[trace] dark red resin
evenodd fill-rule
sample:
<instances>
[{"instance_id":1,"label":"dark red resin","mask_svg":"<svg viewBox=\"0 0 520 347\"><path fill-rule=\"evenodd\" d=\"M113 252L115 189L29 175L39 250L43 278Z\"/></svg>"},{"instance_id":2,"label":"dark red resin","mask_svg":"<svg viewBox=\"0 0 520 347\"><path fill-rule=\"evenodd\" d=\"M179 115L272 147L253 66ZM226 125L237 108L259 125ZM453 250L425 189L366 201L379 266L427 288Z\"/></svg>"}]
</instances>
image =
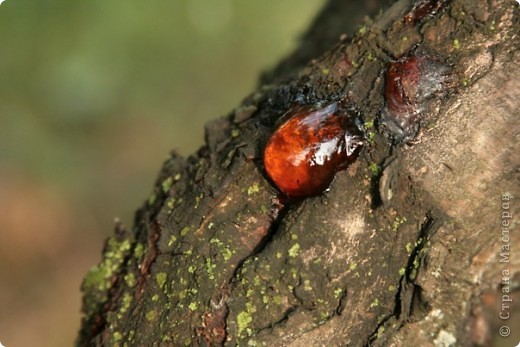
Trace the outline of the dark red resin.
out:
<instances>
[{"instance_id":1,"label":"dark red resin","mask_svg":"<svg viewBox=\"0 0 520 347\"><path fill-rule=\"evenodd\" d=\"M288 120L276 129L267 142L264 154L264 163L267 174L282 192L291 197L304 197L318 194L327 189L333 179L336 172L345 168L356 158L358 150L362 144L361 137L350 123L350 117L336 114L336 104L332 104L324 108L317 110L300 107L287 113Z\"/></svg>"},{"instance_id":2,"label":"dark red resin","mask_svg":"<svg viewBox=\"0 0 520 347\"><path fill-rule=\"evenodd\" d=\"M427 16L432 16L443 9L448 1L445 0L420 0L416 1L413 7L409 13L404 17L405 22L415 24L423 20Z\"/></svg>"},{"instance_id":3,"label":"dark red resin","mask_svg":"<svg viewBox=\"0 0 520 347\"><path fill-rule=\"evenodd\" d=\"M386 106L382 113L382 120L383 124L396 139L408 141L413 138L416 134L418 130L420 121L420 116L423 109L424 101L433 95L446 89L447 75L447 68L446 66L423 55L414 55L389 63L385 80L385 88L384 93L386 101Z\"/></svg>"}]
</instances>

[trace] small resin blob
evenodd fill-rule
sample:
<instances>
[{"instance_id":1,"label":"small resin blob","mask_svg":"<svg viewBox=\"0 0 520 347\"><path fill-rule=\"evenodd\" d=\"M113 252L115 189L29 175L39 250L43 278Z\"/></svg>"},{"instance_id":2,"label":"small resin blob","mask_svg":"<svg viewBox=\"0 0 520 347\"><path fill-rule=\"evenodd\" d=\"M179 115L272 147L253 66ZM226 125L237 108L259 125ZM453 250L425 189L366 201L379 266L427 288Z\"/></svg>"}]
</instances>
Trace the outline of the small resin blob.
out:
<instances>
[{"instance_id":1,"label":"small resin blob","mask_svg":"<svg viewBox=\"0 0 520 347\"><path fill-rule=\"evenodd\" d=\"M419 128L421 114L424 102L435 94L441 93L446 88L447 76L447 67L437 62L422 55L414 55L390 63L386 74L384 96L385 94L386 104L382 114L382 121L384 126L388 129L395 139L405 142L414 138Z\"/></svg>"},{"instance_id":2,"label":"small resin blob","mask_svg":"<svg viewBox=\"0 0 520 347\"><path fill-rule=\"evenodd\" d=\"M264 154L264 163L267 174L281 191L291 197L304 197L318 194L327 189L333 179L336 172L346 168L357 156L357 150L362 144L362 138L357 133L356 128L352 126L350 116L336 114L336 103L318 110L301 107L289 112L287 120L276 129L267 142Z\"/></svg>"}]
</instances>

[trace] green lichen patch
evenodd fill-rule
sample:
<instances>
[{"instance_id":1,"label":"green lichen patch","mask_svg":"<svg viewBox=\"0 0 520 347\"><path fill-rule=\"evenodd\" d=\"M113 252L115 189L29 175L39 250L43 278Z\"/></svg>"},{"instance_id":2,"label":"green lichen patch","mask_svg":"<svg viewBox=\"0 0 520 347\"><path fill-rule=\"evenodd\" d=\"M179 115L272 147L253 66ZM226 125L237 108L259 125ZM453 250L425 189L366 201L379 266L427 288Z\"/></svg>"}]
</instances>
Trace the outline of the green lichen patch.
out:
<instances>
[{"instance_id":1,"label":"green lichen patch","mask_svg":"<svg viewBox=\"0 0 520 347\"><path fill-rule=\"evenodd\" d=\"M210 244L215 245L219 254L223 255L222 256L226 262L230 260L235 252L230 247L226 245L219 239L215 237L214 237L210 239Z\"/></svg>"},{"instance_id":2,"label":"green lichen patch","mask_svg":"<svg viewBox=\"0 0 520 347\"><path fill-rule=\"evenodd\" d=\"M171 188L173 183L173 178L171 177L169 177L162 181L161 186L164 193L167 194Z\"/></svg>"},{"instance_id":3,"label":"green lichen patch","mask_svg":"<svg viewBox=\"0 0 520 347\"><path fill-rule=\"evenodd\" d=\"M461 47L460 42L458 39L454 39L453 42L453 48L458 50Z\"/></svg>"},{"instance_id":4,"label":"green lichen patch","mask_svg":"<svg viewBox=\"0 0 520 347\"><path fill-rule=\"evenodd\" d=\"M242 334L252 321L252 317L251 314L245 311L241 311L237 316L238 332L239 336L240 335Z\"/></svg>"},{"instance_id":5,"label":"green lichen patch","mask_svg":"<svg viewBox=\"0 0 520 347\"><path fill-rule=\"evenodd\" d=\"M380 303L378 298L375 298L373 302L370 304L370 308L374 308L379 306Z\"/></svg>"},{"instance_id":6,"label":"green lichen patch","mask_svg":"<svg viewBox=\"0 0 520 347\"><path fill-rule=\"evenodd\" d=\"M111 341L113 345L116 344L117 344L122 340L123 336L120 332L117 331L112 334Z\"/></svg>"},{"instance_id":7,"label":"green lichen patch","mask_svg":"<svg viewBox=\"0 0 520 347\"><path fill-rule=\"evenodd\" d=\"M290 249L289 247L288 253L289 257L293 257L293 258L298 256L300 249L300 245L297 243L295 243Z\"/></svg>"},{"instance_id":8,"label":"green lichen patch","mask_svg":"<svg viewBox=\"0 0 520 347\"><path fill-rule=\"evenodd\" d=\"M369 166L369 169L374 176L376 176L380 173L380 169L379 165L375 163L371 163Z\"/></svg>"},{"instance_id":9,"label":"green lichen patch","mask_svg":"<svg viewBox=\"0 0 520 347\"><path fill-rule=\"evenodd\" d=\"M231 130L231 137L234 138L238 137L240 134L240 130L236 128L235 128Z\"/></svg>"},{"instance_id":10,"label":"green lichen patch","mask_svg":"<svg viewBox=\"0 0 520 347\"><path fill-rule=\"evenodd\" d=\"M121 313L126 313L131 304L133 300L132 296L129 293L125 292L122 299L122 304L120 310Z\"/></svg>"},{"instance_id":11,"label":"green lichen patch","mask_svg":"<svg viewBox=\"0 0 520 347\"><path fill-rule=\"evenodd\" d=\"M123 262L130 250L131 246L131 242L127 239L120 241L113 237L107 241L102 260L99 264L91 268L85 277L82 285L82 289L84 293L84 309L88 316L93 313L101 305L107 301L107 294L113 284L112 278L118 273Z\"/></svg>"},{"instance_id":12,"label":"green lichen patch","mask_svg":"<svg viewBox=\"0 0 520 347\"><path fill-rule=\"evenodd\" d=\"M148 311L145 315L146 320L150 322L154 320L156 316L156 312L152 310L150 311Z\"/></svg>"},{"instance_id":13,"label":"green lichen patch","mask_svg":"<svg viewBox=\"0 0 520 347\"><path fill-rule=\"evenodd\" d=\"M404 217L401 217L397 216L394 221L392 227L393 230L396 231L400 228L399 227L407 221L407 218L403 216Z\"/></svg>"},{"instance_id":14,"label":"green lichen patch","mask_svg":"<svg viewBox=\"0 0 520 347\"><path fill-rule=\"evenodd\" d=\"M144 245L140 243L138 243L134 248L134 257L139 261L141 260L144 253Z\"/></svg>"},{"instance_id":15,"label":"green lichen patch","mask_svg":"<svg viewBox=\"0 0 520 347\"><path fill-rule=\"evenodd\" d=\"M246 335L251 335L252 330L248 326L253 322L253 318L252 316L256 311L256 307L250 303L248 301L246 304L245 310L240 312L237 316L238 334L239 336L243 334L244 331L248 334Z\"/></svg>"},{"instance_id":16,"label":"green lichen patch","mask_svg":"<svg viewBox=\"0 0 520 347\"><path fill-rule=\"evenodd\" d=\"M163 288L167 280L167 274L164 272L160 272L155 275L156 282L159 288Z\"/></svg>"},{"instance_id":17,"label":"green lichen patch","mask_svg":"<svg viewBox=\"0 0 520 347\"><path fill-rule=\"evenodd\" d=\"M190 227L188 226L186 226L180 230L180 236L183 237L189 233L190 229Z\"/></svg>"},{"instance_id":18,"label":"green lichen patch","mask_svg":"<svg viewBox=\"0 0 520 347\"><path fill-rule=\"evenodd\" d=\"M216 263L215 265L210 258L207 258L205 264L206 271L207 275L210 280L214 280L215 278L214 271L216 267Z\"/></svg>"},{"instance_id":19,"label":"green lichen patch","mask_svg":"<svg viewBox=\"0 0 520 347\"><path fill-rule=\"evenodd\" d=\"M191 302L188 306L188 308L192 311L196 311L198 308L198 303L196 302Z\"/></svg>"},{"instance_id":20,"label":"green lichen patch","mask_svg":"<svg viewBox=\"0 0 520 347\"><path fill-rule=\"evenodd\" d=\"M258 183L254 183L254 184L249 187L248 187L247 191L247 195L250 196L255 194L259 192L260 190L259 185Z\"/></svg>"}]
</instances>

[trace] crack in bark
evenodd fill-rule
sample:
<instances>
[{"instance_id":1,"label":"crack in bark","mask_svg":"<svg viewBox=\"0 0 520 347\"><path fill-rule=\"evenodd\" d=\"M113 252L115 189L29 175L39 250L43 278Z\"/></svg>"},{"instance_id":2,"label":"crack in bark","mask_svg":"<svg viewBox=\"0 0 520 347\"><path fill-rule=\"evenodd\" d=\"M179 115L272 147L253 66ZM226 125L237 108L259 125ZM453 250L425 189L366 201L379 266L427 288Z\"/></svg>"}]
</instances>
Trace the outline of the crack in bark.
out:
<instances>
[{"instance_id":1,"label":"crack in bark","mask_svg":"<svg viewBox=\"0 0 520 347\"><path fill-rule=\"evenodd\" d=\"M420 266L415 262L421 255L421 253L425 248L428 238L436 229L436 220L427 212L425 219L419 231L414 247L409 255L405 273L399 280L399 286L395 298L395 304L393 313L383 318L379 323L368 339L367 346L378 345L386 341L378 341L380 329L384 327L387 322L394 317L398 324L397 331L411 318L414 313L414 306L422 304L421 300L420 287L414 283L416 272ZM427 310L428 304L424 303Z\"/></svg>"},{"instance_id":2,"label":"crack in bark","mask_svg":"<svg viewBox=\"0 0 520 347\"><path fill-rule=\"evenodd\" d=\"M279 325L281 325L288 321L291 316L295 313L296 313L300 306L290 306L292 307L287 308L280 319L276 321L271 323L263 328L259 328L256 332L256 334L259 334L267 330L271 330Z\"/></svg>"},{"instance_id":3,"label":"crack in bark","mask_svg":"<svg viewBox=\"0 0 520 347\"><path fill-rule=\"evenodd\" d=\"M347 291L347 287L344 287L342 292L338 300L338 304L334 312L335 312L336 315L341 316L344 309L345 309L347 297L348 292Z\"/></svg>"}]
</instances>

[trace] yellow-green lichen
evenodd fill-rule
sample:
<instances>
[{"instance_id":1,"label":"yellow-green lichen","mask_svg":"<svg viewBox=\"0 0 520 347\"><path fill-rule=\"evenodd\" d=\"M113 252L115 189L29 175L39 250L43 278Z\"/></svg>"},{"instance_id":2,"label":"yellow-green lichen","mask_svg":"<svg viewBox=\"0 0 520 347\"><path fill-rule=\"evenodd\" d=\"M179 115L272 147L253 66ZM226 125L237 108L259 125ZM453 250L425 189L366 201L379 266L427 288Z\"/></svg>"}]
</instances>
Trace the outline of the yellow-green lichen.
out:
<instances>
[{"instance_id":1,"label":"yellow-green lichen","mask_svg":"<svg viewBox=\"0 0 520 347\"><path fill-rule=\"evenodd\" d=\"M246 293L246 297L248 297L248 298L252 296L254 292L255 291L251 288L247 289Z\"/></svg>"},{"instance_id":2,"label":"yellow-green lichen","mask_svg":"<svg viewBox=\"0 0 520 347\"><path fill-rule=\"evenodd\" d=\"M168 243L168 247L174 246L172 245L176 242L177 238L175 235L171 235L169 240Z\"/></svg>"},{"instance_id":3,"label":"yellow-green lichen","mask_svg":"<svg viewBox=\"0 0 520 347\"><path fill-rule=\"evenodd\" d=\"M379 165L375 163L371 163L369 166L369 169L375 177L376 176L379 174L380 170L380 169Z\"/></svg>"},{"instance_id":4,"label":"yellow-green lichen","mask_svg":"<svg viewBox=\"0 0 520 347\"><path fill-rule=\"evenodd\" d=\"M103 304L107 299L107 293L113 284L112 278L118 271L129 251L131 247L131 242L128 240L118 241L113 237L108 240L102 261L97 265L91 268L85 277L82 287L85 294L85 299L86 313L89 314L93 313L98 305Z\"/></svg>"},{"instance_id":5,"label":"yellow-green lichen","mask_svg":"<svg viewBox=\"0 0 520 347\"><path fill-rule=\"evenodd\" d=\"M161 288L163 288L167 280L167 274L164 272L160 272L156 274L155 277L157 285Z\"/></svg>"},{"instance_id":6,"label":"yellow-green lichen","mask_svg":"<svg viewBox=\"0 0 520 347\"><path fill-rule=\"evenodd\" d=\"M334 296L335 298L339 298L342 294L343 293L343 289L339 288L338 288L334 290Z\"/></svg>"},{"instance_id":7,"label":"yellow-green lichen","mask_svg":"<svg viewBox=\"0 0 520 347\"><path fill-rule=\"evenodd\" d=\"M117 344L123 339L123 335L119 332L117 331L113 333L111 338L112 344Z\"/></svg>"},{"instance_id":8,"label":"yellow-green lichen","mask_svg":"<svg viewBox=\"0 0 520 347\"><path fill-rule=\"evenodd\" d=\"M217 245L225 261L229 261L233 255L234 253L228 246L224 245L224 243L217 238L215 237L211 239L210 240L210 244L214 244Z\"/></svg>"},{"instance_id":9,"label":"yellow-green lichen","mask_svg":"<svg viewBox=\"0 0 520 347\"><path fill-rule=\"evenodd\" d=\"M282 296L278 295L276 295L272 297L272 301L277 305L281 305L283 300L282 301Z\"/></svg>"},{"instance_id":10,"label":"yellow-green lichen","mask_svg":"<svg viewBox=\"0 0 520 347\"><path fill-rule=\"evenodd\" d=\"M377 335L378 337L382 336L383 332L384 334L385 328L382 324L378 329L377 331Z\"/></svg>"},{"instance_id":11,"label":"yellow-green lichen","mask_svg":"<svg viewBox=\"0 0 520 347\"><path fill-rule=\"evenodd\" d=\"M138 260L140 260L144 253L144 245L140 243L138 243L134 248L134 257Z\"/></svg>"},{"instance_id":12,"label":"yellow-green lichen","mask_svg":"<svg viewBox=\"0 0 520 347\"><path fill-rule=\"evenodd\" d=\"M370 130L369 132L368 130L367 136L367 140L369 143L373 143L375 138L376 134L374 131Z\"/></svg>"},{"instance_id":13,"label":"yellow-green lichen","mask_svg":"<svg viewBox=\"0 0 520 347\"><path fill-rule=\"evenodd\" d=\"M156 315L155 311L151 310L152 311L148 311L145 315L146 320L149 321L149 322L154 320Z\"/></svg>"},{"instance_id":14,"label":"yellow-green lichen","mask_svg":"<svg viewBox=\"0 0 520 347\"><path fill-rule=\"evenodd\" d=\"M247 195L249 196L259 192L260 190L259 185L258 183L254 183L254 184L249 187L248 187L247 191Z\"/></svg>"},{"instance_id":15,"label":"yellow-green lichen","mask_svg":"<svg viewBox=\"0 0 520 347\"><path fill-rule=\"evenodd\" d=\"M169 192L173 183L173 179L172 177L168 177L168 178L162 181L161 185L162 189L165 194Z\"/></svg>"},{"instance_id":16,"label":"yellow-green lichen","mask_svg":"<svg viewBox=\"0 0 520 347\"><path fill-rule=\"evenodd\" d=\"M300 249L300 245L297 243L295 243L288 251L289 258L290 257L297 257L299 253Z\"/></svg>"},{"instance_id":17,"label":"yellow-green lichen","mask_svg":"<svg viewBox=\"0 0 520 347\"><path fill-rule=\"evenodd\" d=\"M458 39L454 39L453 41L453 45L454 49L458 49L456 50L460 49L461 46L459 41Z\"/></svg>"},{"instance_id":18,"label":"yellow-green lichen","mask_svg":"<svg viewBox=\"0 0 520 347\"><path fill-rule=\"evenodd\" d=\"M355 263L351 263L349 267L350 270L352 271L356 269L358 265L356 264L358 263L353 262Z\"/></svg>"},{"instance_id":19,"label":"yellow-green lichen","mask_svg":"<svg viewBox=\"0 0 520 347\"><path fill-rule=\"evenodd\" d=\"M238 331L238 335L241 335L246 329L252 321L253 319L250 313L246 311L241 311L237 316Z\"/></svg>"},{"instance_id":20,"label":"yellow-green lichen","mask_svg":"<svg viewBox=\"0 0 520 347\"><path fill-rule=\"evenodd\" d=\"M245 305L245 310L241 312L237 315L238 333L239 337L245 331L248 336L252 335L252 331L249 327L250 323L253 321L252 314L256 312L256 307L251 303L247 302Z\"/></svg>"},{"instance_id":21,"label":"yellow-green lichen","mask_svg":"<svg viewBox=\"0 0 520 347\"><path fill-rule=\"evenodd\" d=\"M399 274L400 276L404 276L406 273L406 268L403 267L399 269Z\"/></svg>"},{"instance_id":22,"label":"yellow-green lichen","mask_svg":"<svg viewBox=\"0 0 520 347\"><path fill-rule=\"evenodd\" d=\"M411 270L409 275L409 279L412 280L414 280L416 278L417 274L417 268L416 270L415 268Z\"/></svg>"},{"instance_id":23,"label":"yellow-green lichen","mask_svg":"<svg viewBox=\"0 0 520 347\"><path fill-rule=\"evenodd\" d=\"M229 261L232 257L234 253L233 251L226 247L226 248L222 250L222 254L224 258L225 261Z\"/></svg>"},{"instance_id":24,"label":"yellow-green lichen","mask_svg":"<svg viewBox=\"0 0 520 347\"><path fill-rule=\"evenodd\" d=\"M379 301L377 297L370 305L370 308L374 308L379 306Z\"/></svg>"},{"instance_id":25,"label":"yellow-green lichen","mask_svg":"<svg viewBox=\"0 0 520 347\"><path fill-rule=\"evenodd\" d=\"M132 296L128 293L125 292L122 299L122 305L120 309L121 314L122 313L125 313L128 309L130 306L132 302Z\"/></svg>"},{"instance_id":26,"label":"yellow-green lichen","mask_svg":"<svg viewBox=\"0 0 520 347\"><path fill-rule=\"evenodd\" d=\"M206 267L206 271L209 279L212 280L216 279L215 278L214 273L214 269L216 268L216 264L213 263L210 258L207 258L205 263Z\"/></svg>"},{"instance_id":27,"label":"yellow-green lichen","mask_svg":"<svg viewBox=\"0 0 520 347\"><path fill-rule=\"evenodd\" d=\"M407 221L407 218L403 216L404 217L401 217L397 216L394 221L392 227L394 231L397 231L401 225Z\"/></svg>"},{"instance_id":28,"label":"yellow-green lichen","mask_svg":"<svg viewBox=\"0 0 520 347\"><path fill-rule=\"evenodd\" d=\"M195 203L194 209L197 209L198 208L200 203L203 199L204 198L204 194L202 193L196 197L195 200L196 200Z\"/></svg>"},{"instance_id":29,"label":"yellow-green lichen","mask_svg":"<svg viewBox=\"0 0 520 347\"><path fill-rule=\"evenodd\" d=\"M191 302L188 306L188 308L192 311L196 311L198 307L198 306L197 302Z\"/></svg>"},{"instance_id":30,"label":"yellow-green lichen","mask_svg":"<svg viewBox=\"0 0 520 347\"><path fill-rule=\"evenodd\" d=\"M190 227L188 226L186 226L180 230L180 236L183 237L189 233L190 229Z\"/></svg>"},{"instance_id":31,"label":"yellow-green lichen","mask_svg":"<svg viewBox=\"0 0 520 347\"><path fill-rule=\"evenodd\" d=\"M130 287L134 287L136 283L135 275L133 273L129 273L124 276L125 283Z\"/></svg>"},{"instance_id":32,"label":"yellow-green lichen","mask_svg":"<svg viewBox=\"0 0 520 347\"><path fill-rule=\"evenodd\" d=\"M154 294L151 299L153 303L154 302L157 302L159 300L159 296L158 294Z\"/></svg>"}]
</instances>

